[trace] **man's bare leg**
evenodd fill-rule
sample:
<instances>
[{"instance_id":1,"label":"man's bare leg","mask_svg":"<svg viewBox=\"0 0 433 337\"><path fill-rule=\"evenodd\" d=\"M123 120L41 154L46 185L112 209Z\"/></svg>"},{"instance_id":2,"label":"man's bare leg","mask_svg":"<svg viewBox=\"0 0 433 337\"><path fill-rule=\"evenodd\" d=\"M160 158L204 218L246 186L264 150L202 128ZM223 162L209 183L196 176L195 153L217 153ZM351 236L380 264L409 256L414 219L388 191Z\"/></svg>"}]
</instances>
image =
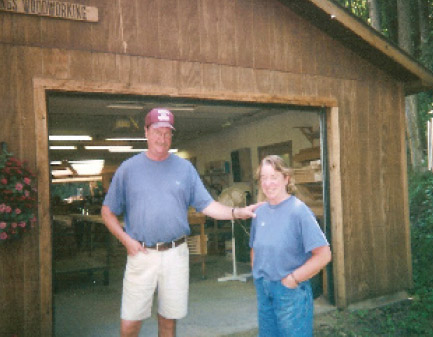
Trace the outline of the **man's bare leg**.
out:
<instances>
[{"instance_id":1,"label":"man's bare leg","mask_svg":"<svg viewBox=\"0 0 433 337\"><path fill-rule=\"evenodd\" d=\"M158 337L175 337L176 335L176 320L172 319L169 319L165 318L159 314L158 315Z\"/></svg>"},{"instance_id":2,"label":"man's bare leg","mask_svg":"<svg viewBox=\"0 0 433 337\"><path fill-rule=\"evenodd\" d=\"M137 337L140 331L142 323L142 321L126 320L121 319L121 337Z\"/></svg>"}]
</instances>

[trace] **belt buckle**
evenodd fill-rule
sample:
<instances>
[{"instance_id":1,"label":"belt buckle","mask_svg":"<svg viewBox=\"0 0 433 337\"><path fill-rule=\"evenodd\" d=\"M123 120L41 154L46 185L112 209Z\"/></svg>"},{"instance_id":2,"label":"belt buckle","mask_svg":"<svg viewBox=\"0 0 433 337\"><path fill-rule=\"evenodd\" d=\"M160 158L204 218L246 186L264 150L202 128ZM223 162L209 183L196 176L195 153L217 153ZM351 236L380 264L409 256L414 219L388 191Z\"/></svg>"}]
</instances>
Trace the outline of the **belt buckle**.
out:
<instances>
[{"instance_id":1,"label":"belt buckle","mask_svg":"<svg viewBox=\"0 0 433 337\"><path fill-rule=\"evenodd\" d=\"M164 244L164 242L157 242L155 247L158 252L160 250L160 246L163 246Z\"/></svg>"}]
</instances>

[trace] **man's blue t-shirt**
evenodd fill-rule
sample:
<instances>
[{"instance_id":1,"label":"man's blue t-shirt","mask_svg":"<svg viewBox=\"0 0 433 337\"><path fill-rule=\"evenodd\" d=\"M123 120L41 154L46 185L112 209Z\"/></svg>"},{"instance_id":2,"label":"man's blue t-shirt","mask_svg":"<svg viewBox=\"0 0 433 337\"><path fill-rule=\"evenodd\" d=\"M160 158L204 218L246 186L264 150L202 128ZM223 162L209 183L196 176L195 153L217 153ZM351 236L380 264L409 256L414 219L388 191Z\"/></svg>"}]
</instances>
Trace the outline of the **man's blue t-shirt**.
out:
<instances>
[{"instance_id":1,"label":"man's blue t-shirt","mask_svg":"<svg viewBox=\"0 0 433 337\"><path fill-rule=\"evenodd\" d=\"M253 274L253 278L263 278L274 281L280 280L295 270L306 262L311 256L311 251L316 248L329 245L313 214L309 208L300 200L293 195L276 206L267 203L259 207L256 211L256 217L252 219L252 223L249 246L254 249Z\"/></svg>"},{"instance_id":2,"label":"man's blue t-shirt","mask_svg":"<svg viewBox=\"0 0 433 337\"><path fill-rule=\"evenodd\" d=\"M190 162L170 153L168 158L162 161L155 161L148 158L143 152L122 163L114 175L107 194L104 201L104 205L109 207L112 212L117 215L123 214L126 232L134 239L145 242L146 246L152 246L159 242L168 242L191 233L188 221L188 207L191 206L202 212L213 200L201 181L197 172Z\"/></svg>"}]
</instances>

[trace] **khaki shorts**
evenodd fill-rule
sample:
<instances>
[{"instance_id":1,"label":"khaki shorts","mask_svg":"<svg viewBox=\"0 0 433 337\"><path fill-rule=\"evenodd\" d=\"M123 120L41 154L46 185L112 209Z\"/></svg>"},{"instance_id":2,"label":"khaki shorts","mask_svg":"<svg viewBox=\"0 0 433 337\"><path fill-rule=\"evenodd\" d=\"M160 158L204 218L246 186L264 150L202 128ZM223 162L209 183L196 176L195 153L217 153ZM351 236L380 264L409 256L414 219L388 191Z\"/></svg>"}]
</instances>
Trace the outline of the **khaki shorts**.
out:
<instances>
[{"instance_id":1,"label":"khaki shorts","mask_svg":"<svg viewBox=\"0 0 433 337\"><path fill-rule=\"evenodd\" d=\"M123 289L121 311L121 319L128 320L142 320L150 317L154 294L156 289L158 289L158 313L165 318L170 319L180 319L186 316L188 303L189 279L189 252L187 244L183 243L177 247L162 251L158 251L151 249L147 249L147 253L141 252L134 256L128 256L123 282Z\"/></svg>"}]
</instances>

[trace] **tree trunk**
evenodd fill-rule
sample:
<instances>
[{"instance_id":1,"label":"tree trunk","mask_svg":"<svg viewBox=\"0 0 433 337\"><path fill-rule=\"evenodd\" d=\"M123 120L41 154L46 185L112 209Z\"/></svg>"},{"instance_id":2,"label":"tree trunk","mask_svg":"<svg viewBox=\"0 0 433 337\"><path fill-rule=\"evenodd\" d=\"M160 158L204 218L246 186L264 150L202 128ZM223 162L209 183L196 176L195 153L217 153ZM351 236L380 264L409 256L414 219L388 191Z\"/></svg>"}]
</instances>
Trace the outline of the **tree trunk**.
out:
<instances>
[{"instance_id":1,"label":"tree trunk","mask_svg":"<svg viewBox=\"0 0 433 337\"><path fill-rule=\"evenodd\" d=\"M413 43L411 37L412 30L410 18L410 1L406 0L397 0L397 5L398 27L398 38L399 46L409 54L413 56Z\"/></svg>"},{"instance_id":2,"label":"tree trunk","mask_svg":"<svg viewBox=\"0 0 433 337\"><path fill-rule=\"evenodd\" d=\"M424 0L418 0L418 11L419 33L419 43L421 55L422 60L425 56L427 51L428 42L429 38L429 20L428 5L428 1Z\"/></svg>"},{"instance_id":3,"label":"tree trunk","mask_svg":"<svg viewBox=\"0 0 433 337\"><path fill-rule=\"evenodd\" d=\"M369 14L371 22L371 26L376 30L380 32L381 30L381 23L379 9L377 0L368 0L369 10ZM421 1L423 0L418 0Z\"/></svg>"},{"instance_id":4,"label":"tree trunk","mask_svg":"<svg viewBox=\"0 0 433 337\"><path fill-rule=\"evenodd\" d=\"M406 97L405 102L407 143L409 149L411 166L415 170L420 170L422 166L423 155L422 154L418 124L417 107L417 97L413 95ZM413 55L413 47L414 45L411 36L412 30L410 18L410 12L411 6L410 1L406 0L397 0L398 22L398 36L399 46L404 50L411 55Z\"/></svg>"}]
</instances>

